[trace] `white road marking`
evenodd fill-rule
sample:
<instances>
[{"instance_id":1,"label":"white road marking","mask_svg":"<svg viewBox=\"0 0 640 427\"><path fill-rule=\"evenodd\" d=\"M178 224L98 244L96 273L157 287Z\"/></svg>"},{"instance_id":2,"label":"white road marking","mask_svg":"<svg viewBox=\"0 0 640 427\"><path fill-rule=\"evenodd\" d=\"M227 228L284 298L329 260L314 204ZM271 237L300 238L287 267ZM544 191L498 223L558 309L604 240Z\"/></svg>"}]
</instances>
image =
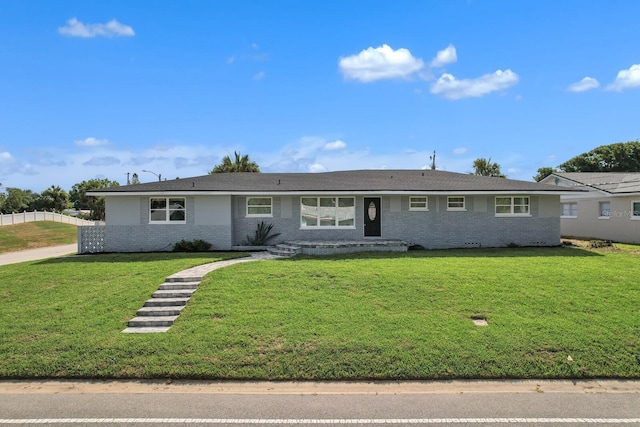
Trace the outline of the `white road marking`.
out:
<instances>
[{"instance_id":1,"label":"white road marking","mask_svg":"<svg viewBox=\"0 0 640 427\"><path fill-rule=\"evenodd\" d=\"M319 425L330 424L339 424L343 425L360 424L368 425L381 424L472 424L551 424L555 423L574 424L635 424L640 423L640 418L458 418L394 419L227 419L203 418L199 419L189 418L59 418L40 418L36 419L0 419L0 424L8 425L13 424L141 424L145 423L160 424L211 424L215 425L234 424L239 425L272 424L282 425L311 424Z\"/></svg>"}]
</instances>

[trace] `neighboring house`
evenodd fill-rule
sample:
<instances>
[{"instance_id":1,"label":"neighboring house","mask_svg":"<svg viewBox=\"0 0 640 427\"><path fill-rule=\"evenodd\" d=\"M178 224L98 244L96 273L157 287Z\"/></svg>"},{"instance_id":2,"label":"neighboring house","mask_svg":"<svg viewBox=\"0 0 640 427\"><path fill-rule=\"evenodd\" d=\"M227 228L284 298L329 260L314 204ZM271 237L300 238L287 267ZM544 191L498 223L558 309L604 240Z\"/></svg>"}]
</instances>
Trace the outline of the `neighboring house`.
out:
<instances>
[{"instance_id":1,"label":"neighboring house","mask_svg":"<svg viewBox=\"0 0 640 427\"><path fill-rule=\"evenodd\" d=\"M243 243L261 221L274 226L273 233L281 233L273 243L292 240L331 241L365 241L369 239L396 239L430 248L528 246L554 246L560 244L560 195L578 190L545 184L432 170L359 170L321 173L224 173L190 178L92 190L89 195L106 197L106 223L103 236L103 250L109 252L126 252L171 250L174 243L181 240L202 239L211 243L218 250L228 250Z\"/></svg>"},{"instance_id":2,"label":"neighboring house","mask_svg":"<svg viewBox=\"0 0 640 427\"><path fill-rule=\"evenodd\" d=\"M566 194L561 196L562 213L561 220L561 231L563 236L570 237L611 240L617 242L640 243L640 173L608 172L578 172L574 173L553 173L540 182L564 188L581 189L587 192Z\"/></svg>"}]
</instances>

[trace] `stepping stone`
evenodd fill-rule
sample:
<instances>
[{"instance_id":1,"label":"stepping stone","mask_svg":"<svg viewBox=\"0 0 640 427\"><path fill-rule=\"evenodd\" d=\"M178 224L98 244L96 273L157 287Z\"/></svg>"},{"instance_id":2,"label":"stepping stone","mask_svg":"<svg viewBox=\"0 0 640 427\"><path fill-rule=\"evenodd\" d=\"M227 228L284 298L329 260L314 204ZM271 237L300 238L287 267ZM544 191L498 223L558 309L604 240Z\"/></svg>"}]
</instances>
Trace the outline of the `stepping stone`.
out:
<instances>
[{"instance_id":1,"label":"stepping stone","mask_svg":"<svg viewBox=\"0 0 640 427\"><path fill-rule=\"evenodd\" d=\"M184 290L159 290L153 293L153 298L190 298L195 291L195 289L186 289Z\"/></svg>"},{"instance_id":2,"label":"stepping stone","mask_svg":"<svg viewBox=\"0 0 640 427\"><path fill-rule=\"evenodd\" d=\"M157 327L170 326L174 323L178 316L176 315L174 316L139 316L135 317L128 322L128 327Z\"/></svg>"},{"instance_id":3,"label":"stepping stone","mask_svg":"<svg viewBox=\"0 0 640 427\"><path fill-rule=\"evenodd\" d=\"M176 306L185 306L189 299L190 298L153 298L148 300L144 303L144 307L155 307Z\"/></svg>"},{"instance_id":4,"label":"stepping stone","mask_svg":"<svg viewBox=\"0 0 640 427\"><path fill-rule=\"evenodd\" d=\"M164 284L160 285L159 290L177 290L192 289L196 289L198 286L199 282L165 282Z\"/></svg>"},{"instance_id":5,"label":"stepping stone","mask_svg":"<svg viewBox=\"0 0 640 427\"><path fill-rule=\"evenodd\" d=\"M137 311L136 316L178 316L185 305L180 306L171 306L149 307L144 307Z\"/></svg>"},{"instance_id":6,"label":"stepping stone","mask_svg":"<svg viewBox=\"0 0 640 427\"><path fill-rule=\"evenodd\" d=\"M127 327L121 332L124 333L162 333L166 332L171 328L169 327Z\"/></svg>"}]
</instances>

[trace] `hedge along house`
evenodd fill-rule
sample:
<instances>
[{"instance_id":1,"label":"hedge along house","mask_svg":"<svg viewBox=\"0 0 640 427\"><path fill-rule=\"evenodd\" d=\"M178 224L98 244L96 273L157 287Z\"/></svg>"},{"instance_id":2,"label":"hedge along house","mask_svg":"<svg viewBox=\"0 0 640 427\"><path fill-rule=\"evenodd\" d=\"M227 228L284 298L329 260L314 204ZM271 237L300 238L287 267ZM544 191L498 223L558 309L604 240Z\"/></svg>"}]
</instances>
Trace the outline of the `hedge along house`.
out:
<instances>
[{"instance_id":1,"label":"hedge along house","mask_svg":"<svg viewBox=\"0 0 640 427\"><path fill-rule=\"evenodd\" d=\"M321 173L227 173L93 190L88 195L106 197L106 225L94 232L102 233L101 242L93 250L80 239L81 252L130 252L171 250L174 244L181 240L202 239L212 244L214 250L229 250L244 243L260 222L273 224L273 233L281 233L273 243L288 241L342 241L363 242L379 240L397 240L429 248L528 246L554 246L560 244L560 195L578 190L537 183L432 170L358 170Z\"/></svg>"}]
</instances>

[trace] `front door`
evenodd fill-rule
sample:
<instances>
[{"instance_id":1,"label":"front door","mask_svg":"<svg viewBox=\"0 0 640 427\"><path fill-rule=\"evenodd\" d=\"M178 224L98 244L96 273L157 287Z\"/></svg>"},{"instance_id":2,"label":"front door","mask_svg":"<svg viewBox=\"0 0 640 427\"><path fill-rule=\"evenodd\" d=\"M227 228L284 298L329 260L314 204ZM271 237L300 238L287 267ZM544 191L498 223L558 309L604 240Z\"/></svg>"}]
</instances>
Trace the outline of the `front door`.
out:
<instances>
[{"instance_id":1,"label":"front door","mask_svg":"<svg viewBox=\"0 0 640 427\"><path fill-rule=\"evenodd\" d=\"M368 198L364 197L364 237L381 237L381 198Z\"/></svg>"}]
</instances>

